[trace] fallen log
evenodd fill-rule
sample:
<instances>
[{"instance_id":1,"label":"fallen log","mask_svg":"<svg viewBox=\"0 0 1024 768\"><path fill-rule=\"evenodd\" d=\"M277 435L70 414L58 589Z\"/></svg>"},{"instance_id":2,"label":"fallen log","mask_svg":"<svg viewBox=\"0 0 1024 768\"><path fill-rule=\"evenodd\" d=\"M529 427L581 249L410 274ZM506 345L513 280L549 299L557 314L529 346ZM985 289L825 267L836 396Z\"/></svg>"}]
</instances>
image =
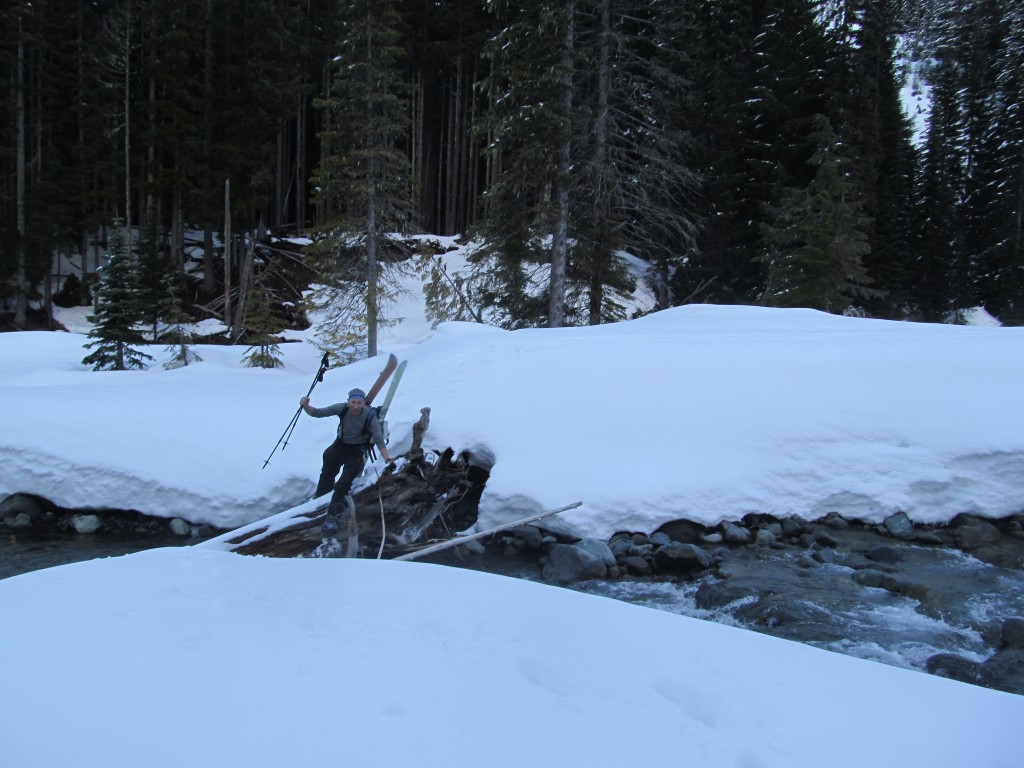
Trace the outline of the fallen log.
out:
<instances>
[{"instance_id":1,"label":"fallen log","mask_svg":"<svg viewBox=\"0 0 1024 768\"><path fill-rule=\"evenodd\" d=\"M486 469L473 465L465 454L457 454L450 448L442 452L423 452L422 441L429 425L430 408L422 408L420 420L413 426L412 446L398 463L386 466L371 484L354 494L356 532L361 546L359 554L364 557L387 557L401 554L432 541L451 539L457 531L466 530L476 522L478 503L489 475ZM324 548L317 547L325 541L321 531L322 518L328 508L326 497L322 506L296 514L294 521L273 529L257 528L228 540L233 551L243 554L283 557L306 556Z\"/></svg>"},{"instance_id":2,"label":"fallen log","mask_svg":"<svg viewBox=\"0 0 1024 768\"><path fill-rule=\"evenodd\" d=\"M411 552L392 558L396 560L413 560L423 556L435 553L476 540L490 536L523 525L527 525L568 510L577 508L582 505L581 500L571 504L531 516L499 525L481 532L457 537Z\"/></svg>"}]
</instances>

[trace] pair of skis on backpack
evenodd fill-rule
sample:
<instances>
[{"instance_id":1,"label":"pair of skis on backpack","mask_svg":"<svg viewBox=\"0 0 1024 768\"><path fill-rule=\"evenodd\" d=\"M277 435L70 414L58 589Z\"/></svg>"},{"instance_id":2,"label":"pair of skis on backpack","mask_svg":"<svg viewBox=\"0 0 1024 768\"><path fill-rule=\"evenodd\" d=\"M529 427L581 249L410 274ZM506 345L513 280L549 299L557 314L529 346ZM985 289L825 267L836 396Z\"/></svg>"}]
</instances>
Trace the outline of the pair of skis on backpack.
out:
<instances>
[{"instance_id":1,"label":"pair of skis on backpack","mask_svg":"<svg viewBox=\"0 0 1024 768\"><path fill-rule=\"evenodd\" d=\"M402 361L400 365L395 354L389 354L388 361L375 382L366 394L365 403L376 415L379 423L383 441L387 443L390 436L386 420L386 416L400 382L408 361ZM384 400L380 406L372 406L373 401L390 378L391 383L385 396ZM371 458L376 458L372 451L371 445Z\"/></svg>"},{"instance_id":2,"label":"pair of skis on backpack","mask_svg":"<svg viewBox=\"0 0 1024 768\"><path fill-rule=\"evenodd\" d=\"M389 354L386 365L366 395L365 406L373 409L379 421L382 437L385 444L389 439L389 431L387 426L386 417L408 361L399 362L395 354ZM341 545L334 536L340 526L338 520L332 520L332 511L329 506L324 526L324 539L314 552L314 556L327 557L356 557L359 551L358 530L354 498L350 495L345 498L347 508L346 513L347 523L346 528L347 544L343 555L341 551ZM378 407L372 405L373 401L387 383L390 378L391 382L382 404Z\"/></svg>"}]
</instances>

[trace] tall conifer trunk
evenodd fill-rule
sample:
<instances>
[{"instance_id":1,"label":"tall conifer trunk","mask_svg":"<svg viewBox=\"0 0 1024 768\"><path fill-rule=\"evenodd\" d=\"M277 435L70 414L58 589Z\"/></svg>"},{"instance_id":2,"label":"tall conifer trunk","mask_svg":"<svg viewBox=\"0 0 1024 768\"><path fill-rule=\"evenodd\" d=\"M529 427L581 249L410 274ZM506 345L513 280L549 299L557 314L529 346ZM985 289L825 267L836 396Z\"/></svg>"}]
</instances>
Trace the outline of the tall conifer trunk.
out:
<instances>
[{"instance_id":1,"label":"tall conifer trunk","mask_svg":"<svg viewBox=\"0 0 1024 768\"><path fill-rule=\"evenodd\" d=\"M19 240L17 248L16 301L14 325L22 330L27 322L27 292L25 240L26 231L25 212L26 178L25 125L24 70L24 41L22 16L18 14L18 37L15 81L16 123L16 223Z\"/></svg>"},{"instance_id":2,"label":"tall conifer trunk","mask_svg":"<svg viewBox=\"0 0 1024 768\"><path fill-rule=\"evenodd\" d=\"M553 233L549 306L549 326L555 328L564 325L570 204L569 185L569 176L572 157L571 142L571 126L573 87L574 3L570 0L566 9L566 28L562 60L561 84L563 89L562 102L564 135L557 162L557 171L553 192L556 209L556 219Z\"/></svg>"}]
</instances>

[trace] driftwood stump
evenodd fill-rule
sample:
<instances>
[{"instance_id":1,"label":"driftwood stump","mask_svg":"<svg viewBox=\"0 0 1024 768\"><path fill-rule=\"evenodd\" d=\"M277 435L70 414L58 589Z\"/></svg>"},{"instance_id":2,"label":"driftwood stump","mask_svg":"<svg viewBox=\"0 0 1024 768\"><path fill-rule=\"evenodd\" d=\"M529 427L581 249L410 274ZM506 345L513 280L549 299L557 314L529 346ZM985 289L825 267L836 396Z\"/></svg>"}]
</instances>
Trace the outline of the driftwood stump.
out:
<instances>
[{"instance_id":1,"label":"driftwood stump","mask_svg":"<svg viewBox=\"0 0 1024 768\"><path fill-rule=\"evenodd\" d=\"M394 464L388 465L375 481L354 495L360 556L391 558L417 550L439 540L447 539L476 523L478 504L488 476L487 471L469 464L464 455L456 455L451 447L442 452L423 452L422 441L429 425L430 408L423 408L418 422L414 425L412 445L398 470ZM312 554L323 541L321 526L327 500L324 496L325 507L298 519L293 524L261 539L251 535L230 542L237 553L280 557L293 557Z\"/></svg>"}]
</instances>

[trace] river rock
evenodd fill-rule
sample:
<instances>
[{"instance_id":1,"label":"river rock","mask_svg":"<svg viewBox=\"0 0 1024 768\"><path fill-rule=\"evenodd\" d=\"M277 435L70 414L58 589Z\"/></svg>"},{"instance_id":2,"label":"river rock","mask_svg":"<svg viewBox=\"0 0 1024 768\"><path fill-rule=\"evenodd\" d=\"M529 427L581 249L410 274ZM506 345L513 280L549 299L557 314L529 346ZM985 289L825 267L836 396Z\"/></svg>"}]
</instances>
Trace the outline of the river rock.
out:
<instances>
[{"instance_id":1,"label":"river rock","mask_svg":"<svg viewBox=\"0 0 1024 768\"><path fill-rule=\"evenodd\" d=\"M778 536L766 528L764 528L757 531L755 538L755 543L760 546L770 547L778 541Z\"/></svg>"},{"instance_id":2,"label":"river rock","mask_svg":"<svg viewBox=\"0 0 1024 768\"><path fill-rule=\"evenodd\" d=\"M982 665L957 655L949 653L941 653L928 658L926 662L926 670L930 673L958 681L977 685L982 684L983 676Z\"/></svg>"},{"instance_id":3,"label":"river rock","mask_svg":"<svg viewBox=\"0 0 1024 768\"><path fill-rule=\"evenodd\" d=\"M833 512L828 513L822 522L826 525L840 530L849 528L851 524L838 513L833 511Z\"/></svg>"},{"instance_id":4,"label":"river rock","mask_svg":"<svg viewBox=\"0 0 1024 768\"><path fill-rule=\"evenodd\" d=\"M626 557L630 556L630 551L634 546L631 539L615 537L610 541L609 546L616 558L617 562L622 562Z\"/></svg>"},{"instance_id":5,"label":"river rock","mask_svg":"<svg viewBox=\"0 0 1024 768\"><path fill-rule=\"evenodd\" d=\"M656 548L651 544L645 544L647 545L638 546L634 545L630 547L627 553L628 556L636 556L651 559Z\"/></svg>"},{"instance_id":6,"label":"river rock","mask_svg":"<svg viewBox=\"0 0 1024 768\"><path fill-rule=\"evenodd\" d=\"M169 526L172 533L178 536L188 536L191 532L191 527L188 522L180 518L175 518L170 521Z\"/></svg>"},{"instance_id":7,"label":"river rock","mask_svg":"<svg viewBox=\"0 0 1024 768\"><path fill-rule=\"evenodd\" d=\"M647 559L637 556L627 556L623 564L627 572L633 575L640 576L650 576L653 572L653 567Z\"/></svg>"},{"instance_id":8,"label":"river rock","mask_svg":"<svg viewBox=\"0 0 1024 768\"><path fill-rule=\"evenodd\" d=\"M1024 651L1015 649L1003 649L998 651L981 665L982 673L982 681L984 685L1019 694L1024 694Z\"/></svg>"},{"instance_id":9,"label":"river rock","mask_svg":"<svg viewBox=\"0 0 1024 768\"><path fill-rule=\"evenodd\" d=\"M819 530L820 531L815 531L815 544L824 547L835 547L839 546L839 541L833 536L827 532Z\"/></svg>"},{"instance_id":10,"label":"river rock","mask_svg":"<svg viewBox=\"0 0 1024 768\"><path fill-rule=\"evenodd\" d=\"M603 561L606 568L616 566L617 562L616 558L609 546L605 542L595 538L584 538L576 542L575 546L585 550L594 555Z\"/></svg>"},{"instance_id":11,"label":"river rock","mask_svg":"<svg viewBox=\"0 0 1024 768\"><path fill-rule=\"evenodd\" d=\"M663 546L672 542L673 540L668 534L662 531L658 531L650 536L650 543L657 547Z\"/></svg>"},{"instance_id":12,"label":"river rock","mask_svg":"<svg viewBox=\"0 0 1024 768\"><path fill-rule=\"evenodd\" d=\"M883 523L884 528L888 533L896 538L907 541L912 540L916 537L916 533L914 529L913 524L905 513L901 511L886 518Z\"/></svg>"},{"instance_id":13,"label":"river rock","mask_svg":"<svg viewBox=\"0 0 1024 768\"><path fill-rule=\"evenodd\" d=\"M602 559L588 551L577 546L564 544L556 544L551 550L543 569L542 576L547 581L560 584L567 584L577 581L594 578L603 578L607 572L607 567Z\"/></svg>"},{"instance_id":14,"label":"river rock","mask_svg":"<svg viewBox=\"0 0 1024 768\"><path fill-rule=\"evenodd\" d=\"M854 582L864 587L871 588L885 589L887 582L892 578L878 570L870 569L863 569L855 572L852 577Z\"/></svg>"},{"instance_id":15,"label":"river rock","mask_svg":"<svg viewBox=\"0 0 1024 768\"><path fill-rule=\"evenodd\" d=\"M544 534L538 527L530 525L522 525L511 529L510 533L524 543L525 549L532 551L540 550L542 546Z\"/></svg>"},{"instance_id":16,"label":"river rock","mask_svg":"<svg viewBox=\"0 0 1024 768\"><path fill-rule=\"evenodd\" d=\"M30 528L33 524L32 518L26 512L20 512L16 513L9 513L4 516L4 522L9 528L18 529Z\"/></svg>"},{"instance_id":17,"label":"river rock","mask_svg":"<svg viewBox=\"0 0 1024 768\"><path fill-rule=\"evenodd\" d=\"M660 548L655 552L654 559L655 565L659 571L666 573L688 574L710 568L713 562L711 555L701 548L692 544L674 542Z\"/></svg>"},{"instance_id":18,"label":"river rock","mask_svg":"<svg viewBox=\"0 0 1024 768\"><path fill-rule=\"evenodd\" d=\"M797 537L807 529L808 524L804 519L798 516L792 516L781 521L783 536L787 538Z\"/></svg>"},{"instance_id":19,"label":"river rock","mask_svg":"<svg viewBox=\"0 0 1024 768\"><path fill-rule=\"evenodd\" d=\"M92 514L76 514L71 517L71 525L77 533L84 534L94 533L102 527L103 521L98 515Z\"/></svg>"},{"instance_id":20,"label":"river rock","mask_svg":"<svg viewBox=\"0 0 1024 768\"><path fill-rule=\"evenodd\" d=\"M726 521L721 523L720 529L724 540L729 544L740 545L748 544L751 540L752 536L750 531L746 528L731 522Z\"/></svg>"},{"instance_id":21,"label":"river rock","mask_svg":"<svg viewBox=\"0 0 1024 768\"><path fill-rule=\"evenodd\" d=\"M942 537L934 531L922 531L917 534L916 541L923 544L937 546L941 546L945 543Z\"/></svg>"},{"instance_id":22,"label":"river rock","mask_svg":"<svg viewBox=\"0 0 1024 768\"><path fill-rule=\"evenodd\" d=\"M478 540L472 539L455 547L455 550L459 552L480 556L484 555L486 552L486 547Z\"/></svg>"},{"instance_id":23,"label":"river rock","mask_svg":"<svg viewBox=\"0 0 1024 768\"><path fill-rule=\"evenodd\" d=\"M797 561L797 565L802 568L815 568L821 563L816 559L814 551L808 550L800 555Z\"/></svg>"},{"instance_id":24,"label":"river rock","mask_svg":"<svg viewBox=\"0 0 1024 768\"><path fill-rule=\"evenodd\" d=\"M1024 618L1015 617L1006 620L1003 625L1001 635L1003 647L1018 650L1024 650Z\"/></svg>"},{"instance_id":25,"label":"river rock","mask_svg":"<svg viewBox=\"0 0 1024 768\"><path fill-rule=\"evenodd\" d=\"M978 518L966 517L964 524L957 527L954 532L955 539L958 547L965 551L970 552L984 545L999 541L1001 534L998 528L989 522Z\"/></svg>"},{"instance_id":26,"label":"river rock","mask_svg":"<svg viewBox=\"0 0 1024 768\"><path fill-rule=\"evenodd\" d=\"M769 595L751 603L739 606L734 614L737 619L758 626L772 628L797 625L818 625L828 621L829 617L827 611L808 601L783 595Z\"/></svg>"},{"instance_id":27,"label":"river rock","mask_svg":"<svg viewBox=\"0 0 1024 768\"><path fill-rule=\"evenodd\" d=\"M865 556L869 559L878 563L893 564L899 562L902 558L900 551L895 547L887 545L877 545L871 547L865 552Z\"/></svg>"},{"instance_id":28,"label":"river rock","mask_svg":"<svg viewBox=\"0 0 1024 768\"><path fill-rule=\"evenodd\" d=\"M20 514L28 517L30 521L34 521L52 508L52 504L43 498L23 493L15 493L6 497L0 504L0 518L4 519L5 524L10 525L8 518L12 521L16 520Z\"/></svg>"},{"instance_id":29,"label":"river rock","mask_svg":"<svg viewBox=\"0 0 1024 768\"><path fill-rule=\"evenodd\" d=\"M837 552L829 546L813 552L813 556L818 562L826 564L834 564L839 560L839 556Z\"/></svg>"},{"instance_id":30,"label":"river rock","mask_svg":"<svg viewBox=\"0 0 1024 768\"><path fill-rule=\"evenodd\" d=\"M662 532L669 536L671 540L679 543L696 544L701 540L701 536L703 532L700 526L690 521L684 520L677 520L666 523L659 528L657 532Z\"/></svg>"},{"instance_id":31,"label":"river rock","mask_svg":"<svg viewBox=\"0 0 1024 768\"><path fill-rule=\"evenodd\" d=\"M750 586L738 585L727 580L714 582L705 581L700 584L695 595L695 605L702 610L710 610L722 607L748 597L757 596L757 590Z\"/></svg>"}]
</instances>

